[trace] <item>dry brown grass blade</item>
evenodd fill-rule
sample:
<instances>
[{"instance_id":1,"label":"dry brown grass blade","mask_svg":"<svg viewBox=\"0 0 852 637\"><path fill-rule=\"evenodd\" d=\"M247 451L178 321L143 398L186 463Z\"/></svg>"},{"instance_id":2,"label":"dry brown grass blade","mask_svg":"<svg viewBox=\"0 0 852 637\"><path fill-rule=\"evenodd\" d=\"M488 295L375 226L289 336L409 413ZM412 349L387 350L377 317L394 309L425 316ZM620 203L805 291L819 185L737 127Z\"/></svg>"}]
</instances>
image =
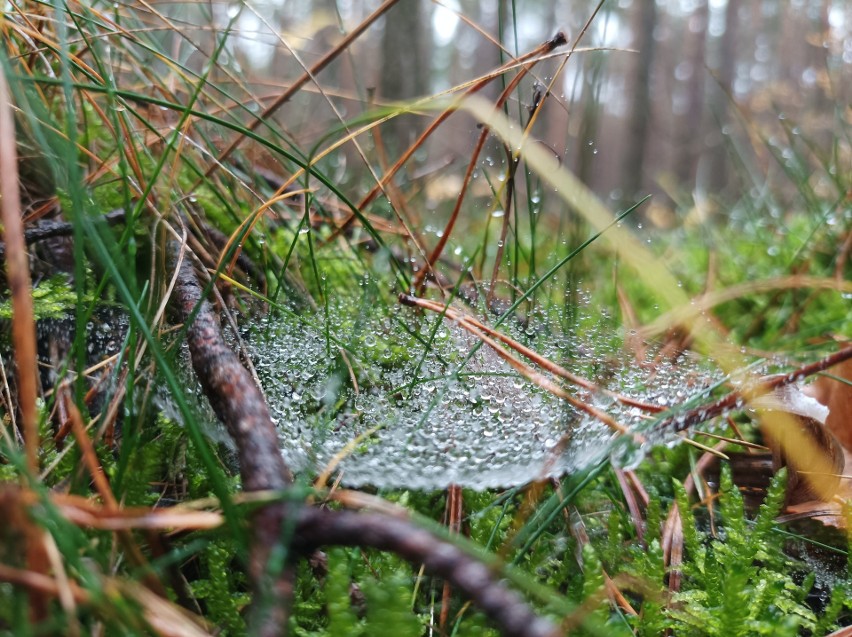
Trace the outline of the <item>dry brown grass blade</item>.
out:
<instances>
[{"instance_id":1,"label":"dry brown grass blade","mask_svg":"<svg viewBox=\"0 0 852 637\"><path fill-rule=\"evenodd\" d=\"M398 2L398 0L385 0L379 7L348 34L342 40L337 46L327 53L308 70L304 73L283 93L275 100L256 118L247 125L247 129L253 132L304 86L310 81L344 51L379 18ZM240 134L220 155L217 161L210 166L205 173L205 177L209 177L239 146L245 137Z\"/></svg>"},{"instance_id":2,"label":"dry brown grass blade","mask_svg":"<svg viewBox=\"0 0 852 637\"><path fill-rule=\"evenodd\" d=\"M704 431L696 431L695 433L721 441L731 445L735 445L743 447L747 449L765 451L769 448L763 445L744 440L740 434L741 438L732 438Z\"/></svg>"},{"instance_id":3,"label":"dry brown grass blade","mask_svg":"<svg viewBox=\"0 0 852 637\"><path fill-rule=\"evenodd\" d=\"M222 249L215 268L219 272L225 271L229 275L231 275L241 253L243 243L266 212L279 202L305 194L309 191L303 189L298 190L289 190L279 193L267 200L244 219L231 235L226 244ZM227 269L223 264L223 260L228 254L233 251ZM234 250L233 245L239 241L239 246Z\"/></svg>"},{"instance_id":4,"label":"dry brown grass blade","mask_svg":"<svg viewBox=\"0 0 852 637\"><path fill-rule=\"evenodd\" d=\"M476 145L473 151L462 183L462 187L453 210L435 248L431 252L424 267L418 274L412 286L416 289L421 287L425 276L439 259L449 239L458 217L474 171L477 165L479 156L489 135L489 130L487 126L483 126ZM501 108L509 98L520 82L534 66L537 60L523 65L504 89L495 103L495 108ZM493 291L498 268L501 260L504 237L502 242L498 244L498 254L495 260L495 268L489 293L489 300ZM504 218L504 231L508 222L510 201L511 197L507 197Z\"/></svg>"},{"instance_id":5,"label":"dry brown grass blade","mask_svg":"<svg viewBox=\"0 0 852 637\"><path fill-rule=\"evenodd\" d=\"M509 168L507 172L507 178L501 188L505 186L506 200L500 237L493 267L486 304L489 306L494 296L499 269L506 242L510 219L510 213L514 195L515 176L520 160L520 147L511 150L506 146L509 156ZM532 107L529 119L522 133L522 145L527 139L542 109L543 104L548 98L562 71L603 5L604 0L600 0L573 43L569 52L562 60L558 68L552 75L544 92ZM513 90L527 72L532 69L533 63L522 68L504 92L507 98L510 91L509 86ZM560 32L560 36L567 41L566 36ZM487 126L483 125L483 131L487 130Z\"/></svg>"},{"instance_id":6,"label":"dry brown grass blade","mask_svg":"<svg viewBox=\"0 0 852 637\"><path fill-rule=\"evenodd\" d=\"M415 226L412 222L417 220L417 216L407 203L401 191L390 182L385 191L392 210L403 230L395 229L413 243L420 255L425 259L425 250L420 244L419 236L412 230ZM334 113L346 132L348 138L370 174L371 178L377 183L380 179L360 142L347 123L344 115L326 93L322 85L316 82L316 89L325 99L330 108ZM388 163L380 127L376 126L371 129L376 153L382 166L385 171ZM302 67L308 70L295 51L284 39L279 36L280 40ZM372 94L369 105L373 107Z\"/></svg>"},{"instance_id":7,"label":"dry brown grass blade","mask_svg":"<svg viewBox=\"0 0 852 637\"><path fill-rule=\"evenodd\" d=\"M683 443L691 446L703 452L712 454L723 460L729 460L729 457L722 452L714 450L713 448L698 442L692 439L687 437L685 433L681 431L680 435Z\"/></svg>"},{"instance_id":8,"label":"dry brown grass blade","mask_svg":"<svg viewBox=\"0 0 852 637\"><path fill-rule=\"evenodd\" d=\"M476 167L476 161L488 136L488 127L483 125L483 130L474 150L462 183L462 188L448 222L441 236L437 245L428 259L427 266L419 274L413 285L414 289L419 289L422 284L422 279L438 260L448 240L454 226L473 173ZM601 0L584 25L571 47L570 51L563 58L558 69L554 72L540 101L535 107L524 131L525 138L528 134L542 110L543 103L547 100L563 69L583 38L589 27L603 4ZM535 60L530 64L518 65L520 71L511 84L513 90L520 80L541 58ZM489 300L493 295L500 260L499 256L495 260L495 266L489 293ZM507 197L507 203L505 207L503 229L504 235L508 220L511 197ZM511 91L507 88L496 103L496 107L500 108ZM567 39L563 32L558 32L550 42L555 43L558 38ZM490 40L505 52L505 48L500 43ZM500 245L502 254L502 245L506 242L503 235ZM459 14L464 21L468 22L467 18Z\"/></svg>"},{"instance_id":9,"label":"dry brown grass blade","mask_svg":"<svg viewBox=\"0 0 852 637\"><path fill-rule=\"evenodd\" d=\"M64 564L62 555L53 536L44 533L44 544L46 553L57 584L58 600L67 617L65 631L66 637L79 637L81 628L70 580Z\"/></svg>"},{"instance_id":10,"label":"dry brown grass blade","mask_svg":"<svg viewBox=\"0 0 852 637\"><path fill-rule=\"evenodd\" d=\"M680 590L682 574L680 567L683 562L683 521L676 503L673 503L662 529L661 543L665 564L670 573L668 587L671 592L676 592ZM688 496L695 488L695 476L704 472L716 459L716 455L712 453L705 453L699 458L694 471L689 474L683 482L684 488ZM714 451L721 452L726 446L727 442L720 442L714 447Z\"/></svg>"},{"instance_id":11,"label":"dry brown grass blade","mask_svg":"<svg viewBox=\"0 0 852 637\"><path fill-rule=\"evenodd\" d=\"M382 191L383 187L387 184L440 125L457 110L455 104L443 111L424 131L420 136L403 154L394 165L359 203L357 208L362 209L373 201ZM513 67L517 64L533 59L550 52L556 48L565 44L564 34L560 32L550 40L542 44L523 56L504 65L498 69L498 73L490 74L485 78L476 82L466 90L459 100L476 93L501 73Z\"/></svg>"},{"instance_id":12,"label":"dry brown grass blade","mask_svg":"<svg viewBox=\"0 0 852 637\"><path fill-rule=\"evenodd\" d=\"M400 114L418 112L420 108L429 110L443 97L452 96L462 91L474 92L489 82L511 70L522 67L524 61L536 56L530 53L474 80L464 82L440 93L420 100L413 104L403 107L397 112L381 117L350 132L314 155L309 166L296 170L279 188L276 194L279 194L296 182L310 167L360 136L385 123ZM351 210L345 210L345 217L341 219L340 224L322 244L328 244L347 230L356 219ZM460 98L456 97L452 106L443 110L442 115L448 117L457 110ZM424 136L410 148L409 158L425 140ZM384 192L384 186L380 182L369 200L372 201L379 192ZM539 61L558 54L549 53L537 56ZM362 209L367 205L362 202L358 207L364 217L371 218ZM402 165L398 159L396 167L390 170L398 170ZM581 49L587 51L606 50L600 48ZM438 128L433 122L431 128Z\"/></svg>"},{"instance_id":13,"label":"dry brown grass blade","mask_svg":"<svg viewBox=\"0 0 852 637\"><path fill-rule=\"evenodd\" d=\"M638 540L644 544L644 534L645 532L640 504L637 494L633 489L625 471L614 467L615 475L621 489L636 531ZM647 506L647 500L643 503Z\"/></svg>"},{"instance_id":14,"label":"dry brown grass blade","mask_svg":"<svg viewBox=\"0 0 852 637\"><path fill-rule=\"evenodd\" d=\"M542 374L509 353L487 334L483 325L474 319L453 309L434 302L407 295L401 293L400 302L406 305L420 307L440 313L444 312L446 317L456 322L461 327L475 336L491 347L494 352L506 361L509 365L523 376L544 390L564 400L580 411L598 420L620 434L629 434L630 432L606 413L576 398L568 393L561 387ZM546 360L534 352L504 336L501 340L513 342L521 353L529 352L534 355L535 362L541 364L539 361Z\"/></svg>"},{"instance_id":15,"label":"dry brown grass blade","mask_svg":"<svg viewBox=\"0 0 852 637\"><path fill-rule=\"evenodd\" d=\"M84 183L90 185L105 174L111 172L115 178L121 177L117 167L118 159L107 162L104 161L78 141L75 146L77 152L86 156L92 165L97 167L85 176ZM56 196L52 196L39 205L34 207L24 218L24 222L29 223L39 220L49 213L57 209L60 199ZM40 122L40 126L58 138L69 141L66 132L47 122ZM132 180L128 180L131 186L135 187ZM68 225L69 231L72 226Z\"/></svg>"},{"instance_id":16,"label":"dry brown grass blade","mask_svg":"<svg viewBox=\"0 0 852 637\"><path fill-rule=\"evenodd\" d=\"M476 162L487 139L487 135L482 132L472 152L472 156L462 181L461 189L448 221L438 242L429 255L423 269L418 273L412 284L413 289L420 290L426 276L440 257L458 218L462 204L469 188L477 163Z\"/></svg>"},{"instance_id":17,"label":"dry brown grass blade","mask_svg":"<svg viewBox=\"0 0 852 637\"><path fill-rule=\"evenodd\" d=\"M670 428L675 431L683 431L735 409L748 401L768 393L774 389L795 383L846 361L852 359L852 345L848 345L838 351L812 363L804 365L789 373L772 376L752 382L708 405L699 406L679 415L666 418L657 425L657 430L666 430Z\"/></svg>"},{"instance_id":18,"label":"dry brown grass blade","mask_svg":"<svg viewBox=\"0 0 852 637\"><path fill-rule=\"evenodd\" d=\"M58 509L69 521L78 526L110 531L151 530L177 531L211 530L219 527L224 523L221 513L202 511L177 511L172 507L165 509L157 509L108 511L101 508L92 511L87 508L66 504L58 504Z\"/></svg>"},{"instance_id":19,"label":"dry brown grass blade","mask_svg":"<svg viewBox=\"0 0 852 637\"><path fill-rule=\"evenodd\" d=\"M447 501L446 506L447 524L450 534L457 534L461 532L462 519L463 515L463 505L462 490L460 486L456 485L450 485L447 490ZM439 628L443 634L446 630L450 609L452 588L449 582L445 581L443 586L441 603L441 607L439 615Z\"/></svg>"},{"instance_id":20,"label":"dry brown grass blade","mask_svg":"<svg viewBox=\"0 0 852 637\"><path fill-rule=\"evenodd\" d=\"M107 480L83 421L80 411L67 394L67 388L62 387L58 399L63 402L70 422L71 428L81 454L83 462L91 477L96 490L102 499L107 509L118 509L118 503Z\"/></svg>"},{"instance_id":21,"label":"dry brown grass blade","mask_svg":"<svg viewBox=\"0 0 852 637\"><path fill-rule=\"evenodd\" d=\"M562 508L564 521L570 533L577 543L575 554L577 562L582 568L583 565L583 547L591 542L579 511L575 506L567 504ZM608 574L606 570L602 569L604 585L611 603L616 605L629 615L638 616L638 613L624 596L616 583ZM564 500L564 495L561 483L555 479L551 479L551 484L560 498Z\"/></svg>"},{"instance_id":22,"label":"dry brown grass blade","mask_svg":"<svg viewBox=\"0 0 852 637\"><path fill-rule=\"evenodd\" d=\"M314 488L318 490L324 488L331 476L339 465L345 458L354 453L363 442L379 430L382 426L376 426L367 430L356 436L340 449L327 463L314 482Z\"/></svg>"},{"instance_id":23,"label":"dry brown grass blade","mask_svg":"<svg viewBox=\"0 0 852 637\"><path fill-rule=\"evenodd\" d=\"M141 606L145 620L155 632L163 637L211 637L215 632L208 631L202 625L204 620L168 600L154 594L147 589L132 582L112 579L107 581L107 590L113 589L113 594L119 593L124 596L132 599Z\"/></svg>"},{"instance_id":24,"label":"dry brown grass blade","mask_svg":"<svg viewBox=\"0 0 852 637\"><path fill-rule=\"evenodd\" d=\"M638 316L632 303L620 284L616 284L616 292L625 334L624 341L624 345L633 355L637 363L642 364L647 358L647 348L646 341L638 336L638 330L640 326Z\"/></svg>"},{"instance_id":25,"label":"dry brown grass blade","mask_svg":"<svg viewBox=\"0 0 852 637\"><path fill-rule=\"evenodd\" d=\"M96 489L103 501L105 511L116 513L119 509L119 504L113 493L96 453L92 442L87 431L80 411L67 394L67 389L63 389L60 393L59 398L64 404L77 445L81 452L84 464L91 477ZM119 530L118 537L127 554L129 561L138 567L142 567L145 573L144 580L148 587L164 598L168 595L162 583L147 567L147 560L131 534L124 530Z\"/></svg>"},{"instance_id":26,"label":"dry brown grass blade","mask_svg":"<svg viewBox=\"0 0 852 637\"><path fill-rule=\"evenodd\" d=\"M203 620L167 600L153 594L143 587L114 579L104 578L102 582L107 593L113 595L130 598L139 603L143 610L144 617L156 634L165 637L209 637L211 633L203 629L200 624ZM56 597L63 593L57 580L42 574L15 568L0 564L0 581L20 586L45 596ZM91 595L71 580L67 585L67 590L77 605L90 605L94 601Z\"/></svg>"},{"instance_id":27,"label":"dry brown grass blade","mask_svg":"<svg viewBox=\"0 0 852 637\"><path fill-rule=\"evenodd\" d=\"M666 407L644 402L612 391L602 387L587 379L572 373L529 348L500 332L484 324L470 315L463 314L452 308L437 302L401 294L400 299L403 304L414 305L439 313L445 313L448 318L459 321L463 320L473 325L479 330L507 345L549 372L591 392L604 394L623 404L634 407L652 413L658 413L666 410Z\"/></svg>"},{"instance_id":28,"label":"dry brown grass blade","mask_svg":"<svg viewBox=\"0 0 852 637\"><path fill-rule=\"evenodd\" d=\"M4 73L0 72L0 217L3 223L3 235L6 248L6 269L12 304L12 340L17 372L18 403L24 435L26 462L32 479L38 475L38 451L39 447L37 397L37 353L30 273L22 220L18 175L16 136L11 97ZM42 546L40 530L35 525L22 531L26 534L28 568L35 573L45 572L48 567L47 557ZM47 608L47 600L39 591L31 588L31 617L37 621L44 618Z\"/></svg>"},{"instance_id":29,"label":"dry brown grass blade","mask_svg":"<svg viewBox=\"0 0 852 637\"><path fill-rule=\"evenodd\" d=\"M167 508L131 507L111 509L95 502L90 498L82 496L51 491L49 496L52 504L71 522L77 525L113 531L127 529L189 530L217 528L225 522L220 512L202 509L219 508L219 502L214 498L198 500ZM6 485L0 489L0 510L6 519L15 519L10 506L32 506L38 502L38 496L32 491L13 485ZM243 493L235 497L236 503L252 505L276 501L281 498L278 491L259 491L250 493Z\"/></svg>"},{"instance_id":30,"label":"dry brown grass blade","mask_svg":"<svg viewBox=\"0 0 852 637\"><path fill-rule=\"evenodd\" d=\"M12 299L12 339L18 379L18 402L24 433L27 463L34 476L38 473L38 417L36 401L37 397L37 362L35 328L28 257L25 243L19 191L15 127L9 90L4 76L0 73L0 217L3 223L3 233L6 250L6 271Z\"/></svg>"},{"instance_id":31,"label":"dry brown grass blade","mask_svg":"<svg viewBox=\"0 0 852 637\"><path fill-rule=\"evenodd\" d=\"M48 37L42 32L36 29L32 29L25 27L19 23L11 21L4 21L4 23L10 29L18 32L21 37L24 41L30 40L41 43L48 49L52 51L62 50L63 48L60 43ZM100 84L104 84L104 80L96 70L87 64L75 53L66 50L67 57L69 61L89 76L93 82Z\"/></svg>"},{"instance_id":32,"label":"dry brown grass blade","mask_svg":"<svg viewBox=\"0 0 852 637\"><path fill-rule=\"evenodd\" d=\"M31 591L35 591L48 596L59 596L59 584L52 578L44 574L12 567L0 563L0 581L24 587ZM74 601L79 604L84 604L90 602L90 595L72 582L70 588L74 597Z\"/></svg>"},{"instance_id":33,"label":"dry brown grass blade","mask_svg":"<svg viewBox=\"0 0 852 637\"><path fill-rule=\"evenodd\" d=\"M665 522L663 531L664 541L664 558L667 570L669 574L668 584L669 592L674 593L680 591L681 586L684 549L683 521L676 505L672 505L669 515Z\"/></svg>"},{"instance_id":34,"label":"dry brown grass blade","mask_svg":"<svg viewBox=\"0 0 852 637\"><path fill-rule=\"evenodd\" d=\"M382 178L362 199L356 207L361 211L383 192L385 187L423 144L452 114L456 112L459 101L478 92L496 77L519 64L536 58L552 51L556 48L565 44L565 36L560 31L550 40L537 47L532 51L502 66L494 73L489 74L482 79L476 81L450 106L440 113L436 119L432 121L410 147L405 151L391 168ZM339 229L329 240L333 239L338 234L346 231L355 219L355 215L351 212Z\"/></svg>"}]
</instances>

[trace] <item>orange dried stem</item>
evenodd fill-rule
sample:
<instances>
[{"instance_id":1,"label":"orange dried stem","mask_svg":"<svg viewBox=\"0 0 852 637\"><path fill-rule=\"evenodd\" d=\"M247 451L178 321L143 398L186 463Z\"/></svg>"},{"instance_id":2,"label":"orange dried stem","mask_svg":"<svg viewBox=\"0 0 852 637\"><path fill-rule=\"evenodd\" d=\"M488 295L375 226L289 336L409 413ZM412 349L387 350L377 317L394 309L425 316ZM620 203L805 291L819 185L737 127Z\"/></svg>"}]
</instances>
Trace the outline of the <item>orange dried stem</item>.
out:
<instances>
[{"instance_id":1,"label":"orange dried stem","mask_svg":"<svg viewBox=\"0 0 852 637\"><path fill-rule=\"evenodd\" d=\"M456 102L445 110L432 122L428 126L418 138L403 154L391 168L357 205L358 210L362 210L373 201L396 174L408 161L422 144L429 138L439 126L455 112L459 103L465 98L477 92L486 86L491 80L520 63L528 61L551 51L565 43L565 36L560 32L552 39L540 45L530 52L504 65L496 72L490 74L484 78L473 83ZM337 233L346 231L355 219L355 215L350 213Z\"/></svg>"},{"instance_id":2,"label":"orange dried stem","mask_svg":"<svg viewBox=\"0 0 852 637\"><path fill-rule=\"evenodd\" d=\"M651 413L665 412L666 408L661 406L635 399L604 388L585 378L572 373L508 336L482 323L475 318L461 313L452 308L447 308L446 313L447 317L456 320L462 317L490 336L496 338L549 372L585 389L591 392L601 393L625 405L635 407ZM408 305L414 305L437 312L444 312L445 305L436 302L401 294L401 302Z\"/></svg>"},{"instance_id":3,"label":"orange dried stem","mask_svg":"<svg viewBox=\"0 0 852 637\"><path fill-rule=\"evenodd\" d=\"M509 353L487 334L489 332L529 358L534 358L536 362L545 361L554 365L542 357L509 338L483 325L474 319L453 309L434 302L405 295L400 295L400 300L403 304L416 306L438 312L444 312L446 317L458 323L458 325L478 338L488 345L515 370L542 389L566 401L578 410L600 421L620 434L629 434L628 430L604 412L576 398L545 376ZM528 356L526 352L534 355L534 357Z\"/></svg>"},{"instance_id":4,"label":"orange dried stem","mask_svg":"<svg viewBox=\"0 0 852 637\"><path fill-rule=\"evenodd\" d=\"M488 126L483 126L482 130L469 162L460 193L457 198L453 211L437 244L430 255L424 268L418 275L414 283L415 289L421 286L425 274L432 269L433 265L437 262L447 242L456 222L480 154L489 134ZM522 66L518 73L503 91L495 104L495 108L501 108L514 90L520 81L533 66L535 62ZM497 264L500 260L498 253Z\"/></svg>"},{"instance_id":5,"label":"orange dried stem","mask_svg":"<svg viewBox=\"0 0 852 637\"><path fill-rule=\"evenodd\" d=\"M27 465L34 476L38 471L38 436L36 344L30 272L23 227L19 188L15 128L11 107L11 99L4 75L0 72L0 217L3 223L3 234L6 247L6 268L12 303L12 335L18 378L18 398L23 427Z\"/></svg>"},{"instance_id":6,"label":"orange dried stem","mask_svg":"<svg viewBox=\"0 0 852 637\"><path fill-rule=\"evenodd\" d=\"M310 81L345 50L379 18L398 2L398 0L386 0L378 8L345 37L341 42L298 78L293 84L262 112L258 118L251 121L246 128L253 132L306 84ZM244 139L244 135L238 135L213 164L205 171L205 178L210 176L238 147Z\"/></svg>"}]
</instances>

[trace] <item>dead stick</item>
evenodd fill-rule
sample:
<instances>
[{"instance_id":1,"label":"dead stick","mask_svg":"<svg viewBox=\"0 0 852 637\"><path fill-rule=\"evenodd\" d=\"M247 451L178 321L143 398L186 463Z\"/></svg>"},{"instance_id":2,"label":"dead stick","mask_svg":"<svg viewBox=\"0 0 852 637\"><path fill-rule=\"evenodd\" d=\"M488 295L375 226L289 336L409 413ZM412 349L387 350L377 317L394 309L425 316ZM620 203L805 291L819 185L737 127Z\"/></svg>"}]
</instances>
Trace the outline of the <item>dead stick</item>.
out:
<instances>
[{"instance_id":1,"label":"dead stick","mask_svg":"<svg viewBox=\"0 0 852 637\"><path fill-rule=\"evenodd\" d=\"M186 332L193 368L217 416L226 426L237 447L243 487L246 491L283 490L292 484L292 477L280 453L277 433L271 419L264 397L223 337L217 316L211 304L202 297L202 289L188 259L182 260L172 300L181 321L186 321L198 307L195 317ZM249 560L249 575L256 601L264 600L253 620L255 634L272 637L283 633L286 626L287 612L292 595L292 582L287 570L278 577L269 577L267 566L273 550L281 541L281 527L286 515L286 505L280 501L260 508L252 518L252 537ZM174 265L177 261L179 250L178 243L173 243L170 253Z\"/></svg>"},{"instance_id":2,"label":"dead stick","mask_svg":"<svg viewBox=\"0 0 852 637\"><path fill-rule=\"evenodd\" d=\"M367 546L393 552L416 564L422 563L428 571L450 582L498 625L506 637L554 637L561 633L547 620L537 617L521 599L497 580L497 573L457 547L441 540L407 520L381 514L326 510L310 508L302 510L297 528L297 537L302 553L324 545Z\"/></svg>"}]
</instances>

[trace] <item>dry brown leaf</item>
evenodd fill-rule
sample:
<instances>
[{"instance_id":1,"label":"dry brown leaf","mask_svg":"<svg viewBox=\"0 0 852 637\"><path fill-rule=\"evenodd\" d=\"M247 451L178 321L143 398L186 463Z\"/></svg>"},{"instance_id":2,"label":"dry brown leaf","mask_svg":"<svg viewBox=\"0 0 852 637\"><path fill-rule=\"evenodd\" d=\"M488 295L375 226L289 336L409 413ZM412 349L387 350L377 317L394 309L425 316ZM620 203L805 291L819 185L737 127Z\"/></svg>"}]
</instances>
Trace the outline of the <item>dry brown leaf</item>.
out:
<instances>
[{"instance_id":1,"label":"dry brown leaf","mask_svg":"<svg viewBox=\"0 0 852 637\"><path fill-rule=\"evenodd\" d=\"M848 360L829 369L830 376L821 376L803 391L829 409L825 424L825 432L834 437L840 446L845 467L852 467L852 384L852 360ZM802 499L786 508L788 514L803 516L820 522L828 526L844 529L847 523L842 512L843 502L852 500L852 476L844 476L840 478L838 491L834 499L829 502L818 499Z\"/></svg>"},{"instance_id":2,"label":"dry brown leaf","mask_svg":"<svg viewBox=\"0 0 852 637\"><path fill-rule=\"evenodd\" d=\"M827 526L843 530L847 526L843 508L846 501L852 500L852 475L842 475L837 493L833 499L828 502L818 499L804 501L785 507L785 515L781 519L787 518L792 519L805 518L817 521ZM842 449L846 467L852 467L852 452Z\"/></svg>"},{"instance_id":3,"label":"dry brown leaf","mask_svg":"<svg viewBox=\"0 0 852 637\"><path fill-rule=\"evenodd\" d=\"M845 449L852 451L852 383L852 358L829 369L828 373L835 377L821 376L807 388L806 392L828 408L829 413L825 426L830 430ZM836 380L840 377L846 381Z\"/></svg>"},{"instance_id":4,"label":"dry brown leaf","mask_svg":"<svg viewBox=\"0 0 852 637\"><path fill-rule=\"evenodd\" d=\"M800 449L794 447L793 451L783 444L778 444L783 437L767 437L766 441L772 451L774 471L786 466L788 473L786 503L790 505L825 498L828 491L836 494L840 487L840 479L845 467L845 459L842 447L829 430L818 421L811 418L793 415L794 421L800 424L802 433L810 439L818 450L824 453L832 470L830 475L819 475L820 489L816 486L807 469L809 465L805 458L799 457ZM787 461L792 457L792 464Z\"/></svg>"},{"instance_id":5,"label":"dry brown leaf","mask_svg":"<svg viewBox=\"0 0 852 637\"><path fill-rule=\"evenodd\" d=\"M787 385L775 389L770 393L752 400L749 406L766 411L783 412L789 417L784 427L767 429L766 422L763 426L764 440L772 452L774 471L786 466L788 471L786 503L790 505L815 500L828 500L840 489L840 477L846 465L842 445L825 425L830 411L812 396L794 385ZM798 424L799 431L792 430Z\"/></svg>"}]
</instances>

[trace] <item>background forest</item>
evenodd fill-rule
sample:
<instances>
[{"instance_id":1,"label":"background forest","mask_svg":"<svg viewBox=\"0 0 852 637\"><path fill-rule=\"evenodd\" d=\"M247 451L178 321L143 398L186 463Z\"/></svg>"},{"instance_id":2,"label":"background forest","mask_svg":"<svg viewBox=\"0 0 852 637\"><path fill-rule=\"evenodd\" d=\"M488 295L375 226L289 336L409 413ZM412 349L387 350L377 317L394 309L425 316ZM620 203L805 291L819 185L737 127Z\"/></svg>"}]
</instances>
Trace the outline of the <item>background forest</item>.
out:
<instances>
[{"instance_id":1,"label":"background forest","mask_svg":"<svg viewBox=\"0 0 852 637\"><path fill-rule=\"evenodd\" d=\"M581 54L562 70L552 89L555 98L538 120L532 133L562 158L562 162L600 195L618 204L649 192L655 195L650 216L668 227L674 223L673 211L696 206L700 215L711 215L755 188L773 192L780 209L788 209L794 202L791 185L771 154L783 153L790 133L829 149L838 131L837 119L852 99L849 77L851 8L844 2L629 2L603 2L582 43L582 48L603 49ZM324 71L325 96L307 90L299 96L299 108L282 115L282 123L297 140L312 140L334 117L327 98L346 116L353 117L368 104L410 100L442 91L485 73L534 46L559 29L574 37L597 5L593 2L407 2L389 11L373 30ZM258 82L253 95L275 94L275 86L301 73L293 53L309 66L334 44L342 28L361 22L374 8L369 2L250 2L232 23L238 34L228 46L245 76ZM473 134L464 120L438 130L427 146L432 166L467 155ZM225 26L235 6L213 5L210 12L174 8L175 16L185 19L196 43L211 37L208 26ZM508 105L515 112L530 107L534 82L550 83L560 61L542 61ZM405 144L424 126L422 118L401 119L390 143ZM357 162L351 161L347 179L361 179ZM498 84L482 89L492 99L500 91ZM175 43L188 60L196 53ZM767 143L756 146L749 141L757 134Z\"/></svg>"},{"instance_id":2,"label":"background forest","mask_svg":"<svg viewBox=\"0 0 852 637\"><path fill-rule=\"evenodd\" d=\"M849 552L852 354L852 7L848 2L413 0L114 2L4 2L0 95L0 190L5 268L0 300L0 635L644 635L844 635L852 624L852 562Z\"/></svg>"}]
</instances>

